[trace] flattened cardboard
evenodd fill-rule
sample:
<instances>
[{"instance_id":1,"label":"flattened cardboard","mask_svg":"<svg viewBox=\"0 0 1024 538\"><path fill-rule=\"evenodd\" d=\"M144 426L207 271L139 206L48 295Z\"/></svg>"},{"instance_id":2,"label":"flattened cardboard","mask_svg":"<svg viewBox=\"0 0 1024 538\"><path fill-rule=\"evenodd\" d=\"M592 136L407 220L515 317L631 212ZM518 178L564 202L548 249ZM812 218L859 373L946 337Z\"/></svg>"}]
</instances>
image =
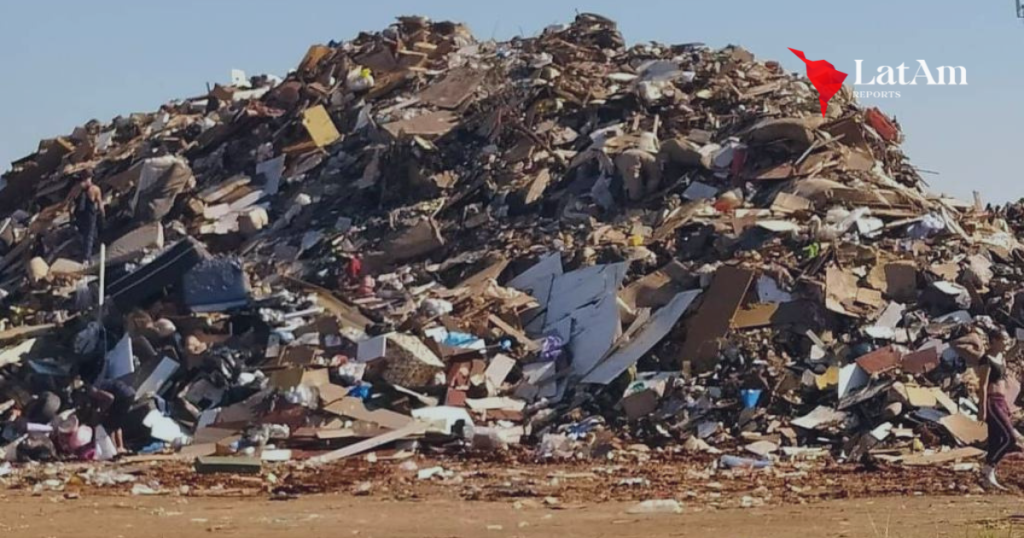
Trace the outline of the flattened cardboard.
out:
<instances>
[{"instance_id":1,"label":"flattened cardboard","mask_svg":"<svg viewBox=\"0 0 1024 538\"><path fill-rule=\"evenodd\" d=\"M485 374L489 390L493 393L497 391L502 385L517 363L515 360L503 354L497 354L488 365Z\"/></svg>"},{"instance_id":2,"label":"flattened cardboard","mask_svg":"<svg viewBox=\"0 0 1024 538\"><path fill-rule=\"evenodd\" d=\"M986 451L973 447L966 447L930 454L916 454L904 457L902 463L909 466L917 466L938 465L963 460L973 459L984 455Z\"/></svg>"},{"instance_id":3,"label":"flattened cardboard","mask_svg":"<svg viewBox=\"0 0 1024 538\"><path fill-rule=\"evenodd\" d=\"M486 284L490 280L496 280L502 273L509 264L509 260L504 255L499 255L490 265L478 272L468 277L458 284L455 288L464 288L475 289Z\"/></svg>"},{"instance_id":4,"label":"flattened cardboard","mask_svg":"<svg viewBox=\"0 0 1024 538\"><path fill-rule=\"evenodd\" d=\"M813 305L808 301L794 301L783 303L756 303L740 308L736 313L732 322L732 327L739 330L772 326L779 327L810 322Z\"/></svg>"},{"instance_id":5,"label":"flattened cardboard","mask_svg":"<svg viewBox=\"0 0 1024 538\"><path fill-rule=\"evenodd\" d=\"M259 415L258 411L262 406L264 402L271 394L272 390L265 390L251 396L242 402L236 403L222 409L216 418L215 425L221 427L238 425L241 428L245 427L257 419Z\"/></svg>"},{"instance_id":6,"label":"flattened cardboard","mask_svg":"<svg viewBox=\"0 0 1024 538\"><path fill-rule=\"evenodd\" d=\"M330 383L329 376L329 369L324 368L316 369L308 369L300 367L294 367L281 370L276 370L271 372L269 377L271 386L279 389L286 390L296 386L303 385L311 387L320 387Z\"/></svg>"},{"instance_id":7,"label":"flattened cardboard","mask_svg":"<svg viewBox=\"0 0 1024 538\"><path fill-rule=\"evenodd\" d=\"M872 287L880 291L888 298L895 301L904 302L912 301L916 297L917 287L917 268L915 263L911 261L895 261L893 262L880 262L872 269L867 278Z\"/></svg>"},{"instance_id":8,"label":"flattened cardboard","mask_svg":"<svg viewBox=\"0 0 1024 538\"><path fill-rule=\"evenodd\" d=\"M383 242L381 248L384 252L382 263L397 263L424 256L439 249L445 245L445 241L440 232L440 228L433 219L422 219L414 225L392 235Z\"/></svg>"},{"instance_id":9,"label":"flattened cardboard","mask_svg":"<svg viewBox=\"0 0 1024 538\"><path fill-rule=\"evenodd\" d=\"M903 357L902 362L902 368L905 372L917 375L921 374L925 374L933 370L939 366L939 356L938 351L935 347L930 347L910 353Z\"/></svg>"},{"instance_id":10,"label":"flattened cardboard","mask_svg":"<svg viewBox=\"0 0 1024 538\"><path fill-rule=\"evenodd\" d=\"M780 192L776 196L770 209L777 214L787 215L800 212L809 212L813 207L812 201L796 195Z\"/></svg>"},{"instance_id":11,"label":"flattened cardboard","mask_svg":"<svg viewBox=\"0 0 1024 538\"><path fill-rule=\"evenodd\" d=\"M318 65L321 60L333 52L332 48L322 45L313 45L308 50L300 64L298 70L301 72L308 72L313 70Z\"/></svg>"},{"instance_id":12,"label":"flattened cardboard","mask_svg":"<svg viewBox=\"0 0 1024 538\"><path fill-rule=\"evenodd\" d=\"M421 103L449 110L458 108L473 94L484 79L485 72L467 67L463 67L450 70L442 80L431 85L417 95Z\"/></svg>"},{"instance_id":13,"label":"flattened cardboard","mask_svg":"<svg viewBox=\"0 0 1024 538\"><path fill-rule=\"evenodd\" d=\"M544 168L537 173L528 178L525 184L513 193L516 200L524 206L532 206L541 200L551 181L552 177L548 169Z\"/></svg>"},{"instance_id":14,"label":"flattened cardboard","mask_svg":"<svg viewBox=\"0 0 1024 538\"><path fill-rule=\"evenodd\" d=\"M986 423L974 420L963 414L958 413L942 418L939 422L957 441L964 445L974 445L982 442L987 439L987 427Z\"/></svg>"},{"instance_id":15,"label":"flattened cardboard","mask_svg":"<svg viewBox=\"0 0 1024 538\"><path fill-rule=\"evenodd\" d=\"M833 312L852 317L861 317L858 315L848 310L848 305L855 301L858 289L857 280L855 276L836 267L829 267L826 271L826 308Z\"/></svg>"},{"instance_id":16,"label":"flattened cardboard","mask_svg":"<svg viewBox=\"0 0 1024 538\"><path fill-rule=\"evenodd\" d=\"M906 261L901 262L896 262L886 265L885 272L887 283L887 294L891 299L899 301L910 301L915 298L917 287L917 269L914 262Z\"/></svg>"},{"instance_id":17,"label":"flattened cardboard","mask_svg":"<svg viewBox=\"0 0 1024 538\"><path fill-rule=\"evenodd\" d=\"M275 365L280 366L307 366L313 364L314 360L319 353L319 349L313 346L297 345L292 345L285 348L282 354Z\"/></svg>"},{"instance_id":18,"label":"flattened cardboard","mask_svg":"<svg viewBox=\"0 0 1024 538\"><path fill-rule=\"evenodd\" d=\"M961 270L959 264L954 262L948 262L950 263L934 264L930 266L929 271L930 272L944 280L950 281L954 281L958 280Z\"/></svg>"},{"instance_id":19,"label":"flattened cardboard","mask_svg":"<svg viewBox=\"0 0 1024 538\"><path fill-rule=\"evenodd\" d=\"M846 420L847 414L827 406L819 406L806 415L792 420L790 425L809 430L817 430L840 424Z\"/></svg>"},{"instance_id":20,"label":"flattened cardboard","mask_svg":"<svg viewBox=\"0 0 1024 538\"><path fill-rule=\"evenodd\" d=\"M877 375L884 372L895 369L901 364L901 355L897 349L893 346L885 346L862 356L856 359L857 365L870 375Z\"/></svg>"},{"instance_id":21,"label":"flattened cardboard","mask_svg":"<svg viewBox=\"0 0 1024 538\"><path fill-rule=\"evenodd\" d=\"M687 325L686 340L680 353L681 362L692 361L694 373L698 374L712 370L717 357L718 347L717 340L723 337L728 331L736 313L753 280L754 272L749 270L725 266L718 269L699 309Z\"/></svg>"},{"instance_id":22,"label":"flattened cardboard","mask_svg":"<svg viewBox=\"0 0 1024 538\"><path fill-rule=\"evenodd\" d=\"M383 125L384 130L388 132L393 138L398 138L403 135L414 136L419 136L429 139L438 138L450 132L457 124L458 116L448 111L436 111L420 115L409 119L396 121Z\"/></svg>"},{"instance_id":23,"label":"flattened cardboard","mask_svg":"<svg viewBox=\"0 0 1024 538\"><path fill-rule=\"evenodd\" d=\"M243 175L236 175L220 183L215 184L201 191L197 195L201 200L207 204L214 204L218 202L232 194L237 190L246 186L251 182L251 178Z\"/></svg>"},{"instance_id":24,"label":"flattened cardboard","mask_svg":"<svg viewBox=\"0 0 1024 538\"><path fill-rule=\"evenodd\" d=\"M466 399L466 406L475 411L499 410L516 411L522 411L525 407L525 401L507 397L488 397L490 398L472 399Z\"/></svg>"},{"instance_id":25,"label":"flattened cardboard","mask_svg":"<svg viewBox=\"0 0 1024 538\"><path fill-rule=\"evenodd\" d=\"M905 389L907 396L910 405L917 408L933 408L937 406L938 402L933 391L929 388L914 386L906 386Z\"/></svg>"},{"instance_id":26,"label":"flattened cardboard","mask_svg":"<svg viewBox=\"0 0 1024 538\"><path fill-rule=\"evenodd\" d=\"M323 407L324 411L337 415L374 423L389 429L397 430L406 426L412 421L411 417L383 408L379 409L369 410L361 399L351 397L346 397L328 404ZM321 387L321 399L324 400L324 387Z\"/></svg>"},{"instance_id":27,"label":"flattened cardboard","mask_svg":"<svg viewBox=\"0 0 1024 538\"><path fill-rule=\"evenodd\" d=\"M872 308L883 308L886 304L881 292L867 288L858 288L855 302Z\"/></svg>"},{"instance_id":28,"label":"flattened cardboard","mask_svg":"<svg viewBox=\"0 0 1024 538\"><path fill-rule=\"evenodd\" d=\"M331 144L341 138L341 136L325 108L321 104L306 110L303 113L302 123L308 133L313 141L317 146L322 148Z\"/></svg>"},{"instance_id":29,"label":"flattened cardboard","mask_svg":"<svg viewBox=\"0 0 1024 538\"><path fill-rule=\"evenodd\" d=\"M619 293L619 298L633 310L640 308L660 308L668 304L678 293L685 291L684 283L691 275L679 261L673 260L656 271L637 280L629 285Z\"/></svg>"}]
</instances>

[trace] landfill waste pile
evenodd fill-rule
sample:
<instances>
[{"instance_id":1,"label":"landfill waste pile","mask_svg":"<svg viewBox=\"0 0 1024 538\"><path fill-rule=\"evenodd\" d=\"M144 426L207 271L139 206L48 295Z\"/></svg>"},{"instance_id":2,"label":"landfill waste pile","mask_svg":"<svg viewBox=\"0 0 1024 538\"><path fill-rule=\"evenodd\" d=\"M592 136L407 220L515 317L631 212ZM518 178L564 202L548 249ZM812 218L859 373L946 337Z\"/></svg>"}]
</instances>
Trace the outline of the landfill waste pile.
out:
<instances>
[{"instance_id":1,"label":"landfill waste pile","mask_svg":"<svg viewBox=\"0 0 1024 538\"><path fill-rule=\"evenodd\" d=\"M8 462L107 461L128 453L184 457L199 472L259 473L263 466L288 462L314 465L381 452L447 454L516 451L540 460L598 458L622 443L709 454L723 467L761 467L798 459L926 465L970 461L987 435L979 416L979 365L986 355L1002 353L1016 372L1015 340L1024 328L1021 207L992 208L929 194L922 178L901 151L902 127L878 109L860 107L847 87L831 98L823 117L817 93L806 78L734 46L626 44L613 21L584 13L571 23L505 42L477 41L464 25L405 16L383 31L311 48L285 79L232 72L232 82L145 113L89 122L68 135L42 141L37 152L13 163L0 190L0 451Z\"/></svg>"}]
</instances>

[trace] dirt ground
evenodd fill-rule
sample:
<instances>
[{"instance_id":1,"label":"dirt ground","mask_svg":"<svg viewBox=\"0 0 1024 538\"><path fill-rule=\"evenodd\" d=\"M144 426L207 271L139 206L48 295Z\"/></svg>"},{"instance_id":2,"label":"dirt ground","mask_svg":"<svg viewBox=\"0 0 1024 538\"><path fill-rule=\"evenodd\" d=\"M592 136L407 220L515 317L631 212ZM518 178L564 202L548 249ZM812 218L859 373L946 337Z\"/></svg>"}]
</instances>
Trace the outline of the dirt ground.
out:
<instances>
[{"instance_id":1,"label":"dirt ground","mask_svg":"<svg viewBox=\"0 0 1024 538\"><path fill-rule=\"evenodd\" d=\"M804 505L722 510L684 507L683 514L628 515L631 503L609 502L552 509L539 503L440 500L420 501L386 501L342 495L315 495L284 502L254 499L147 497L87 497L71 500L60 497L15 495L4 497L0 511L0 535L21 538L74 537L78 538L161 537L240 536L255 538L280 536L385 538L570 537L733 537L788 538L793 536L894 538L1011 536L1015 522L1024 536L1024 522L1016 519L1024 510L1019 496L899 497L828 501Z\"/></svg>"},{"instance_id":2,"label":"dirt ground","mask_svg":"<svg viewBox=\"0 0 1024 538\"><path fill-rule=\"evenodd\" d=\"M780 463L770 470L715 470L711 459L638 456L629 459L542 464L506 459L490 460L417 457L413 459L371 462L355 459L320 468L287 465L265 468L261 475L197 474L188 463L168 461L124 462L104 468L89 464L26 466L0 482L0 537L150 538L225 535L255 538L275 536L386 537L613 537L654 536L775 537L808 536L892 538L934 537L993 538L1024 536L1024 458L1011 458L999 470L1011 493L996 496L979 488L977 472L944 466L930 467L873 466L829 463ZM639 500L676 499L684 506L682 514L635 515L628 512ZM96 473L113 471L134 476L133 482L96 486ZM440 472L429 478L417 477L417 471L433 468ZM133 490L144 486L149 495L133 494Z\"/></svg>"}]
</instances>

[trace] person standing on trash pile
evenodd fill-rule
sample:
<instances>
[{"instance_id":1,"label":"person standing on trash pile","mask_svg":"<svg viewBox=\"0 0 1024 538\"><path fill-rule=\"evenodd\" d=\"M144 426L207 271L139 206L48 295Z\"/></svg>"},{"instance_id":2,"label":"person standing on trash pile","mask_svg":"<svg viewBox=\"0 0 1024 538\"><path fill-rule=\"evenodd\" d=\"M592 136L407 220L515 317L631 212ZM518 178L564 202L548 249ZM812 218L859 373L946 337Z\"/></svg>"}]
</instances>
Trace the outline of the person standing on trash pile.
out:
<instances>
[{"instance_id":1,"label":"person standing on trash pile","mask_svg":"<svg viewBox=\"0 0 1024 538\"><path fill-rule=\"evenodd\" d=\"M1003 354L1009 344L1009 335L1000 329L989 332L989 346L980 365L981 395L980 418L986 422L988 431L987 450L985 465L983 469L983 480L987 486L1002 490L1006 489L996 479L995 468L1007 454L1021 451L1024 444L1024 437L1013 426L1007 397L1009 372Z\"/></svg>"},{"instance_id":2,"label":"person standing on trash pile","mask_svg":"<svg viewBox=\"0 0 1024 538\"><path fill-rule=\"evenodd\" d=\"M132 387L122 381L116 380L105 380L86 388L87 403L90 407L93 423L102 425L115 445L119 454L126 453L123 429L127 418L136 399L136 392Z\"/></svg>"},{"instance_id":3,"label":"person standing on trash pile","mask_svg":"<svg viewBox=\"0 0 1024 538\"><path fill-rule=\"evenodd\" d=\"M70 191L66 202L71 208L73 221L80 235L84 252L82 260L87 263L92 255L99 229L99 219L105 215L101 189L93 183L92 171L84 171L79 174L76 183Z\"/></svg>"}]
</instances>

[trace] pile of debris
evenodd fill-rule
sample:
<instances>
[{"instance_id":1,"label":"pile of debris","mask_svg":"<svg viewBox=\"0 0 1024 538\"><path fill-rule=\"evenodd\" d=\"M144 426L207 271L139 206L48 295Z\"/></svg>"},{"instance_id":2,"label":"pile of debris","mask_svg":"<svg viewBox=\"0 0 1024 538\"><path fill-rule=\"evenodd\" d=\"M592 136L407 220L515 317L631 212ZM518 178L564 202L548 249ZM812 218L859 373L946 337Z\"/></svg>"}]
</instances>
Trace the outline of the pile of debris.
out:
<instances>
[{"instance_id":1,"label":"pile of debris","mask_svg":"<svg viewBox=\"0 0 1024 538\"><path fill-rule=\"evenodd\" d=\"M986 432L978 418L978 366L999 332L1024 330L1019 209L993 210L932 195L900 150L901 127L877 109L861 109L845 87L823 111L809 81L736 46L714 51L700 44L627 46L611 20L585 13L534 38L480 43L462 25L407 16L383 31L312 48L286 79L232 72L232 83L147 113L88 123L12 165L0 192L0 291L4 329L0 334L0 446L9 460L112 459L122 447L141 453L175 452L196 460L199 470L257 470L263 461L329 461L388 448L448 452L530 445L539 458L598 455L620 441L701 451L730 451L721 464L748 466L814 454L923 463L972 456ZM81 208L103 215L99 253L87 251Z\"/></svg>"}]
</instances>

